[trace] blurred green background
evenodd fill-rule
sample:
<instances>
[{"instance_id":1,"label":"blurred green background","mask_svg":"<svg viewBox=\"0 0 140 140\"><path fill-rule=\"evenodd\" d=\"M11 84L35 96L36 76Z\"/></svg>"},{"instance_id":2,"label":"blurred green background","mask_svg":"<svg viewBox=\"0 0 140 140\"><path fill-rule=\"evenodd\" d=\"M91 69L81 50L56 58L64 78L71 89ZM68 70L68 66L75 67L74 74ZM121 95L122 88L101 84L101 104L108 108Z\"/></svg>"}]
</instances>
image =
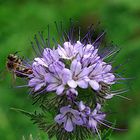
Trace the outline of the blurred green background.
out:
<instances>
[{"instance_id":1,"label":"blurred green background","mask_svg":"<svg viewBox=\"0 0 140 140\"><path fill-rule=\"evenodd\" d=\"M124 132L114 132L110 140L140 140L140 71L140 0L106 0L102 1L98 0L45 0L29 0L0 0L0 70L2 71L2 75L0 78L0 140L20 140L24 134L26 138L31 132L35 138L38 132L37 127L33 125L29 119L25 117L21 114L10 110L11 107L25 109L29 111L33 110L29 96L26 88L22 89L13 88L15 84L12 80L11 76L5 69L6 58L9 53L13 53L19 51L19 55L31 58L33 52L31 47L30 42L33 38L34 34L39 31L46 30L48 23L51 27L51 32L53 35L55 28L54 21L63 21L63 23L67 25L69 18L73 18L80 22L81 28L85 28L92 23L96 23L99 21L101 22L101 26L107 30L107 39L113 42L122 48L121 52L119 54L116 59L116 64L123 63L129 59L130 61L124 66L126 70L125 75L127 77L133 77L134 79L127 83L130 91L124 95L132 99L131 101L121 99L117 97L112 99L108 104L108 108L116 113L111 116L110 119L111 121L117 120L117 126L123 128L128 128L128 131ZM15 83L18 85L18 82Z\"/></svg>"}]
</instances>

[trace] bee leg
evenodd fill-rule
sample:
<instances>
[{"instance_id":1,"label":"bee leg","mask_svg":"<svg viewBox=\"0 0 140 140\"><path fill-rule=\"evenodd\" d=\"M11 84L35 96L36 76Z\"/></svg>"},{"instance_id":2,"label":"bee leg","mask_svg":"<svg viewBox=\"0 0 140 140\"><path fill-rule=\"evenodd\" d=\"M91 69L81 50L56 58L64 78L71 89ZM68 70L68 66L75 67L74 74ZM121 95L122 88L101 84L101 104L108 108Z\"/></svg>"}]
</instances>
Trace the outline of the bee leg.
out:
<instances>
[{"instance_id":1,"label":"bee leg","mask_svg":"<svg viewBox=\"0 0 140 140\"><path fill-rule=\"evenodd\" d=\"M16 83L16 75L13 71L12 73L12 87L14 87Z\"/></svg>"}]
</instances>

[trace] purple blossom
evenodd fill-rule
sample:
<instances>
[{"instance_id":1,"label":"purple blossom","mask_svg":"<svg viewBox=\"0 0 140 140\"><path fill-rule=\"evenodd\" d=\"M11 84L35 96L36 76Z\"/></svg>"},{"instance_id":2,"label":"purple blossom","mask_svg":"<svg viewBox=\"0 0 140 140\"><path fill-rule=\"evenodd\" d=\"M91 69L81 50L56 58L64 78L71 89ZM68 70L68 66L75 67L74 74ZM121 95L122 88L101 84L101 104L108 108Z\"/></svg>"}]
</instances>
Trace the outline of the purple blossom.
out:
<instances>
[{"instance_id":1,"label":"purple blossom","mask_svg":"<svg viewBox=\"0 0 140 140\"><path fill-rule=\"evenodd\" d=\"M84 123L83 125L86 127L87 127L88 117L90 115L91 111L90 107L86 106L83 102L84 101L80 101L78 105L78 108L80 112L80 116L81 116Z\"/></svg>"},{"instance_id":2,"label":"purple blossom","mask_svg":"<svg viewBox=\"0 0 140 140\"><path fill-rule=\"evenodd\" d=\"M49 48L45 48L43 52L43 57L41 58L38 57L34 59L34 61L41 65L45 67L50 67L48 66L54 62L59 60L59 56L57 50L53 49L53 50Z\"/></svg>"},{"instance_id":3,"label":"purple blossom","mask_svg":"<svg viewBox=\"0 0 140 140\"><path fill-rule=\"evenodd\" d=\"M36 63L35 65L34 63L32 67L33 73L34 74L30 75L30 79L28 85L29 87L33 88L34 92L36 92L40 90L46 86L47 84L45 78L45 77L47 73L45 69L40 65Z\"/></svg>"},{"instance_id":4,"label":"purple blossom","mask_svg":"<svg viewBox=\"0 0 140 140\"><path fill-rule=\"evenodd\" d=\"M78 86L82 88L87 88L88 86L88 79L89 81L88 76L88 74L89 72L87 68L85 67L86 68L82 68L82 66L80 62L75 59L74 59L71 64L69 72L71 76L71 78L72 79L68 80L67 84L72 88L76 88Z\"/></svg>"},{"instance_id":5,"label":"purple blossom","mask_svg":"<svg viewBox=\"0 0 140 140\"><path fill-rule=\"evenodd\" d=\"M87 115L89 115L91 112L90 108L83 103L83 101L80 101L78 105L79 111Z\"/></svg>"},{"instance_id":6,"label":"purple blossom","mask_svg":"<svg viewBox=\"0 0 140 140\"><path fill-rule=\"evenodd\" d=\"M101 60L100 56L98 54L98 49L95 48L94 45L90 44L86 44L86 45L83 44L79 41L75 42L77 43L65 42L63 43L64 48L59 45L57 49L53 49L53 50L49 48L44 49L42 57L35 58L33 64L36 65L40 65L46 69L47 73L48 74L44 73L45 81L47 82L46 87L47 92L54 91L59 95L66 93L67 89L68 86L73 89L77 90L77 86L78 87L85 89L91 86L95 91L99 91L101 88L100 82L103 82L110 85L115 83L115 77L111 70L112 69L111 65L107 64ZM62 59L66 59L66 61L70 60L68 64L67 63L66 67L64 62L62 62ZM32 87L34 86L33 84Z\"/></svg>"},{"instance_id":7,"label":"purple blossom","mask_svg":"<svg viewBox=\"0 0 140 140\"><path fill-rule=\"evenodd\" d=\"M101 84L100 86L99 82L103 82L107 84L111 84L110 85L115 83L115 77L113 73L111 71L112 66L107 64L104 62L99 62L95 64L90 66L89 69L90 72L88 78L89 76L90 81L89 82L90 86L95 90L100 90L101 88Z\"/></svg>"},{"instance_id":8,"label":"purple blossom","mask_svg":"<svg viewBox=\"0 0 140 140\"><path fill-rule=\"evenodd\" d=\"M101 110L100 112L101 106L98 102L96 106L96 107L91 113L89 116L88 121L88 127L92 129L93 131L97 132L97 127L99 123L99 121L103 121L105 119L106 115L106 114L101 112Z\"/></svg>"},{"instance_id":9,"label":"purple blossom","mask_svg":"<svg viewBox=\"0 0 140 140\"><path fill-rule=\"evenodd\" d=\"M47 88L45 89L48 91L56 91L56 92L58 95L63 94L64 89L65 91L65 86L67 82L70 77L68 70L66 69L64 64L61 62L56 62L54 63L49 66L49 70L50 72L45 75L45 78L48 84Z\"/></svg>"},{"instance_id":10,"label":"purple blossom","mask_svg":"<svg viewBox=\"0 0 140 140\"><path fill-rule=\"evenodd\" d=\"M66 42L63 44L64 48L59 45L58 44L58 49L57 50L60 57L64 59L71 59L75 57L78 53L79 49L83 46L82 45L78 40L77 43L73 44L70 43L72 42Z\"/></svg>"},{"instance_id":11,"label":"purple blossom","mask_svg":"<svg viewBox=\"0 0 140 140\"><path fill-rule=\"evenodd\" d=\"M99 61L100 60L100 56L98 54L98 49L94 49L96 48L91 44L86 44L85 46L83 45L84 46L80 48L79 53L77 56L77 59L80 60L81 63L83 67L86 67L91 65Z\"/></svg>"},{"instance_id":12,"label":"purple blossom","mask_svg":"<svg viewBox=\"0 0 140 140\"><path fill-rule=\"evenodd\" d=\"M79 116L80 114L77 110L73 109L69 106L65 106L60 109L60 114L59 114L55 117L55 121L59 124L61 125L62 123L64 128L67 132L72 132L74 129L75 125L83 125L83 121L81 117Z\"/></svg>"},{"instance_id":13,"label":"purple blossom","mask_svg":"<svg viewBox=\"0 0 140 140\"><path fill-rule=\"evenodd\" d=\"M90 109L91 108L85 105L84 104L82 101L80 101L78 106L83 120L84 120L84 126L90 129L94 132L97 132L100 139L101 139L101 137L98 131L98 125L100 124L104 124L105 123L101 123L105 121L106 114L100 111L101 110L101 106L98 102L94 110L93 111Z\"/></svg>"}]
</instances>

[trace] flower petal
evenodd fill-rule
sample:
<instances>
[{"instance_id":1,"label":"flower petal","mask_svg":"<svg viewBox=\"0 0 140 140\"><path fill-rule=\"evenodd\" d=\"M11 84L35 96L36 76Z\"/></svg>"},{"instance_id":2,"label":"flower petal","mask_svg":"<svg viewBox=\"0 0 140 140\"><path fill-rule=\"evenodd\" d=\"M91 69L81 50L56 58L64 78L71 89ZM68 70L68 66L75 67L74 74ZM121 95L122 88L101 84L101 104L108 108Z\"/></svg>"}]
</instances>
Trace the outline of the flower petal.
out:
<instances>
[{"instance_id":1,"label":"flower petal","mask_svg":"<svg viewBox=\"0 0 140 140\"><path fill-rule=\"evenodd\" d=\"M31 87L33 87L37 84L41 82L41 80L37 78L31 78L33 79L29 80L28 86Z\"/></svg>"},{"instance_id":2,"label":"flower petal","mask_svg":"<svg viewBox=\"0 0 140 140\"><path fill-rule=\"evenodd\" d=\"M60 108L60 113L65 114L71 110L70 106L65 106Z\"/></svg>"},{"instance_id":3,"label":"flower petal","mask_svg":"<svg viewBox=\"0 0 140 140\"><path fill-rule=\"evenodd\" d=\"M72 88L76 88L77 87L77 83L73 80L70 80L66 83Z\"/></svg>"},{"instance_id":4,"label":"flower petal","mask_svg":"<svg viewBox=\"0 0 140 140\"><path fill-rule=\"evenodd\" d=\"M84 89L86 89L88 86L88 82L87 82L83 80L78 80L80 81L77 81L78 86Z\"/></svg>"},{"instance_id":5,"label":"flower petal","mask_svg":"<svg viewBox=\"0 0 140 140\"><path fill-rule=\"evenodd\" d=\"M81 71L81 67L82 67L80 62L79 62L75 59L74 59L71 64L70 68L73 74L74 72L74 75L78 75Z\"/></svg>"},{"instance_id":6,"label":"flower petal","mask_svg":"<svg viewBox=\"0 0 140 140\"><path fill-rule=\"evenodd\" d=\"M51 83L53 84L49 84L46 89L48 91L53 91L57 89L58 85L57 83Z\"/></svg>"},{"instance_id":7,"label":"flower petal","mask_svg":"<svg viewBox=\"0 0 140 140\"><path fill-rule=\"evenodd\" d=\"M80 111L83 111L86 107L83 103L83 101L80 101L78 106Z\"/></svg>"},{"instance_id":8,"label":"flower petal","mask_svg":"<svg viewBox=\"0 0 140 140\"><path fill-rule=\"evenodd\" d=\"M90 128L91 128L95 129L93 128L97 127L97 121L93 119L90 117L89 120L88 124Z\"/></svg>"},{"instance_id":9,"label":"flower petal","mask_svg":"<svg viewBox=\"0 0 140 140\"><path fill-rule=\"evenodd\" d=\"M99 91L100 87L99 83L94 80L90 80L89 83L92 88L97 91L98 89Z\"/></svg>"},{"instance_id":10,"label":"flower petal","mask_svg":"<svg viewBox=\"0 0 140 140\"><path fill-rule=\"evenodd\" d=\"M98 103L97 102L96 108L93 110L92 115L94 116L98 113L101 108L101 105Z\"/></svg>"},{"instance_id":11,"label":"flower petal","mask_svg":"<svg viewBox=\"0 0 140 140\"><path fill-rule=\"evenodd\" d=\"M64 89L64 85L61 85L57 87L56 93L57 95L61 95L63 93Z\"/></svg>"},{"instance_id":12,"label":"flower petal","mask_svg":"<svg viewBox=\"0 0 140 140\"><path fill-rule=\"evenodd\" d=\"M43 66L48 67L48 65L44 59L45 58L35 58L34 61ZM35 63L34 62L34 64L35 64Z\"/></svg>"},{"instance_id":13,"label":"flower petal","mask_svg":"<svg viewBox=\"0 0 140 140\"><path fill-rule=\"evenodd\" d=\"M58 114L55 118L54 120L59 124L61 124L66 121L66 117L62 114Z\"/></svg>"},{"instance_id":14,"label":"flower petal","mask_svg":"<svg viewBox=\"0 0 140 140\"><path fill-rule=\"evenodd\" d=\"M64 68L62 72L62 80L65 85L67 82L68 81L71 79L72 79L72 74L70 70L65 68Z\"/></svg>"},{"instance_id":15,"label":"flower petal","mask_svg":"<svg viewBox=\"0 0 140 140\"><path fill-rule=\"evenodd\" d=\"M65 58L67 58L67 55L65 49L63 49L59 44L58 47L57 51L58 49L58 55L59 53L60 57Z\"/></svg>"},{"instance_id":16,"label":"flower petal","mask_svg":"<svg viewBox=\"0 0 140 140\"><path fill-rule=\"evenodd\" d=\"M93 117L97 120L105 120L103 119L107 116L106 115L105 113L101 113L101 114L96 115Z\"/></svg>"},{"instance_id":17,"label":"flower petal","mask_svg":"<svg viewBox=\"0 0 140 140\"><path fill-rule=\"evenodd\" d=\"M53 83L58 81L51 73L47 73L45 76L45 81L49 83Z\"/></svg>"},{"instance_id":18,"label":"flower petal","mask_svg":"<svg viewBox=\"0 0 140 140\"><path fill-rule=\"evenodd\" d=\"M89 69L85 67L82 71L83 72L79 72L81 73L77 76L80 78L87 76L89 73Z\"/></svg>"},{"instance_id":19,"label":"flower petal","mask_svg":"<svg viewBox=\"0 0 140 140\"><path fill-rule=\"evenodd\" d=\"M104 71L105 73L111 71L112 67L111 65L105 65L104 67Z\"/></svg>"},{"instance_id":20,"label":"flower petal","mask_svg":"<svg viewBox=\"0 0 140 140\"><path fill-rule=\"evenodd\" d=\"M41 84L37 84L35 87L34 92L35 92L41 89L45 84L43 83L39 83Z\"/></svg>"},{"instance_id":21,"label":"flower petal","mask_svg":"<svg viewBox=\"0 0 140 140\"><path fill-rule=\"evenodd\" d=\"M73 131L73 124L72 120L68 117L65 123L64 122L64 127L66 131L71 132Z\"/></svg>"},{"instance_id":22,"label":"flower petal","mask_svg":"<svg viewBox=\"0 0 140 140\"><path fill-rule=\"evenodd\" d=\"M73 116L72 119L73 122L78 125L83 125L83 121L81 117L79 116Z\"/></svg>"},{"instance_id":23,"label":"flower petal","mask_svg":"<svg viewBox=\"0 0 140 140\"><path fill-rule=\"evenodd\" d=\"M66 42L62 45L64 45L64 48L67 54L67 56L69 56L71 58L73 56L74 52L73 44L72 46L70 42Z\"/></svg>"}]
</instances>

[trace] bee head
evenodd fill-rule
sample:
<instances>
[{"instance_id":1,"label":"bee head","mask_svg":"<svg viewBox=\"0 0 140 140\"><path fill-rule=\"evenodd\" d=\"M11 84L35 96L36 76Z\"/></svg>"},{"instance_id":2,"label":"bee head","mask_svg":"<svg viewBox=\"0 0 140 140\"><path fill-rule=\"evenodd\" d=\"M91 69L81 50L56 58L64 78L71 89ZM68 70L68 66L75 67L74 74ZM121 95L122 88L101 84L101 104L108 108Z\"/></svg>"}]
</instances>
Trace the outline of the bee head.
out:
<instances>
[{"instance_id":1,"label":"bee head","mask_svg":"<svg viewBox=\"0 0 140 140\"><path fill-rule=\"evenodd\" d=\"M9 54L7 58L9 59L7 60L13 61L17 59L18 57L17 56L13 54Z\"/></svg>"}]
</instances>

